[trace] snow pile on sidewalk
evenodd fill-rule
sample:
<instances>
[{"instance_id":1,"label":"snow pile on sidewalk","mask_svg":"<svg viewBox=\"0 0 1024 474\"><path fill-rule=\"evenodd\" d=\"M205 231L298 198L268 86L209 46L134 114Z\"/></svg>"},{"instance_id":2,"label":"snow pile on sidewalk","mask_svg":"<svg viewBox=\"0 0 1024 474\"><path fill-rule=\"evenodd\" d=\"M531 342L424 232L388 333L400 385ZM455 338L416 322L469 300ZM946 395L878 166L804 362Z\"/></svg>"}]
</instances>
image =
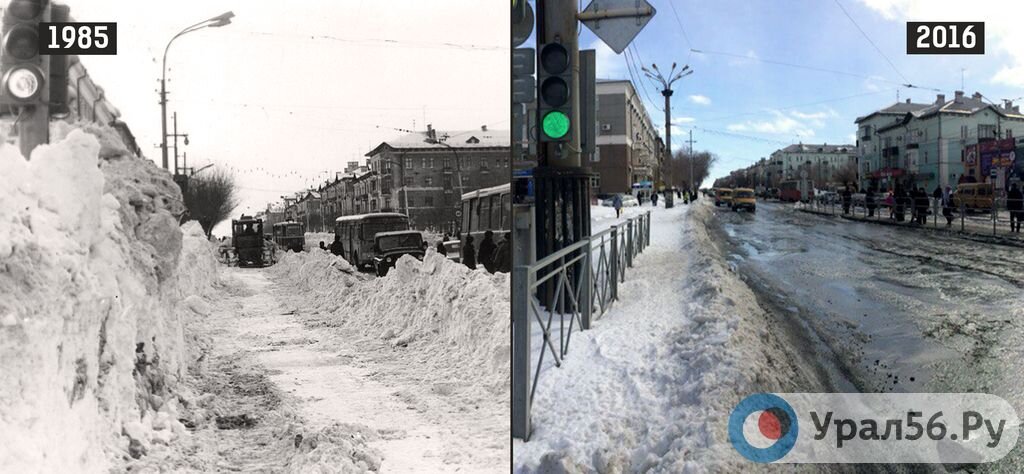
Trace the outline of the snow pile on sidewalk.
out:
<instances>
[{"instance_id":1,"label":"snow pile on sidewalk","mask_svg":"<svg viewBox=\"0 0 1024 474\"><path fill-rule=\"evenodd\" d=\"M287 255L271 269L277 279L294 294L301 294L304 304L326 318L324 322L414 353L424 364L424 376L437 381L456 381L469 389L482 388L491 393L507 393L510 373L509 368L510 307L508 274L490 274L481 270L473 271L430 250L422 262L409 256L403 256L385 278L373 278L357 273L344 259L322 252Z\"/></svg>"},{"instance_id":2,"label":"snow pile on sidewalk","mask_svg":"<svg viewBox=\"0 0 1024 474\"><path fill-rule=\"evenodd\" d=\"M185 343L185 324L195 314L183 302L216 278L211 249L196 241L195 230L190 227L184 241L175 216L182 212L180 192L167 173L127 152L115 131L105 127L57 125L52 133L54 144L37 147L27 162L12 145L0 145L0 295L0 419L0 465L10 472L98 472L110 466L111 459L142 454L150 434L160 430L156 438L166 443L184 431L173 415L175 411L174 391L192 356ZM188 274L178 273L187 265Z\"/></svg>"},{"instance_id":3,"label":"snow pile on sidewalk","mask_svg":"<svg viewBox=\"0 0 1024 474\"><path fill-rule=\"evenodd\" d=\"M651 244L626 272L626 281L619 286L620 300L590 329L573 335L569 353L561 368L549 368L541 373L533 406L533 432L530 442L513 442L514 470L521 472L647 472L734 471L750 467L732 448L727 437L727 419L733 407L746 395L779 387L787 372L767 367L782 354L768 339L767 327L752 293L728 268L712 246L703 221L708 213L708 206L698 203L653 211Z\"/></svg>"}]
</instances>

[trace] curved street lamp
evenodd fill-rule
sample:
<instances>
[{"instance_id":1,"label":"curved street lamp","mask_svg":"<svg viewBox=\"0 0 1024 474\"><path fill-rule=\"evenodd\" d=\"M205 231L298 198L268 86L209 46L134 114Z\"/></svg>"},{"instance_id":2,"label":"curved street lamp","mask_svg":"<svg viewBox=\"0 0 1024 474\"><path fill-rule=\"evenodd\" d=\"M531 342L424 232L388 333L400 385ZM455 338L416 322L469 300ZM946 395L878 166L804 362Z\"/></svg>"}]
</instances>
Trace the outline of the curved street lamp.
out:
<instances>
[{"instance_id":1,"label":"curved street lamp","mask_svg":"<svg viewBox=\"0 0 1024 474\"><path fill-rule=\"evenodd\" d=\"M207 27L219 27L227 25L231 23L231 18L235 16L231 10L220 15L197 23L187 27L178 33L167 43L163 57L160 97L162 126L162 139L161 143L162 155L162 165L164 169L168 168L167 122L167 117L166 106L167 102L166 93L166 65L167 53L172 42L179 37L191 32ZM177 170L173 173L177 175Z\"/></svg>"}]
</instances>

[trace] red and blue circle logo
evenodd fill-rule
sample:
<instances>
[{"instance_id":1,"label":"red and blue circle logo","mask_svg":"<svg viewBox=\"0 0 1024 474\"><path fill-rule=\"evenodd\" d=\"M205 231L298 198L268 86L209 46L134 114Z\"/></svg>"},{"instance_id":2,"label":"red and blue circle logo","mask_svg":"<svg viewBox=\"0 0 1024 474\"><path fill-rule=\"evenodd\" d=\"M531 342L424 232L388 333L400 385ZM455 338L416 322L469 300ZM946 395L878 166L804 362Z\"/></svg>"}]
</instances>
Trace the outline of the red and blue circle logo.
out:
<instances>
[{"instance_id":1,"label":"red and blue circle logo","mask_svg":"<svg viewBox=\"0 0 1024 474\"><path fill-rule=\"evenodd\" d=\"M797 417L791 406L779 396L766 393L757 393L749 396L740 402L730 415L728 429L730 441L738 452L751 461L766 463L777 461L786 455L795 444L798 433Z\"/></svg>"}]
</instances>

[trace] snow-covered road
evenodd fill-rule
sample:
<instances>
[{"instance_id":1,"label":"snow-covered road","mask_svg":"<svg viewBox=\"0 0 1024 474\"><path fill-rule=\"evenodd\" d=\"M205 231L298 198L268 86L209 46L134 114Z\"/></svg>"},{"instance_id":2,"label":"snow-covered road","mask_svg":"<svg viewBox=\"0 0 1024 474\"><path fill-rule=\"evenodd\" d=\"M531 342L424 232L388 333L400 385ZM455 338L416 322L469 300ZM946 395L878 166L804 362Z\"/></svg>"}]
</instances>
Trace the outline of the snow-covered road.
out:
<instances>
[{"instance_id":1,"label":"snow-covered road","mask_svg":"<svg viewBox=\"0 0 1024 474\"><path fill-rule=\"evenodd\" d=\"M287 309L278 298L276 290L264 271L232 269L229 274L245 284L253 293L243 304L247 317L237 319L237 337L266 369L271 381L283 391L296 398L299 413L309 427L322 428L335 423L362 425L381 435L367 444L381 454L381 471L394 473L478 471L485 466L476 465L468 453L449 453L449 449L467 444L459 437L468 434L428 419L415 405L407 403L395 389L373 379L374 373L388 373L388 367L362 367L353 364L352 348L338 347L328 342L333 338L326 327L310 327L302 324L296 317L294 309Z\"/></svg>"}]
</instances>

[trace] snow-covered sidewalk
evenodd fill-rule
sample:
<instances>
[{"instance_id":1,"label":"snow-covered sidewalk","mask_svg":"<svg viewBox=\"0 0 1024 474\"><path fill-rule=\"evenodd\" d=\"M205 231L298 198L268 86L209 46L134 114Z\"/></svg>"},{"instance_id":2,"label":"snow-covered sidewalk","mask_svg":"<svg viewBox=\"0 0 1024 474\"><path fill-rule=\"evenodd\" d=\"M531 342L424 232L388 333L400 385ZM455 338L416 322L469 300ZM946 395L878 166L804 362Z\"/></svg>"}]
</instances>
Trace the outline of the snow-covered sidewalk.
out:
<instances>
[{"instance_id":1,"label":"snow-covered sidewalk","mask_svg":"<svg viewBox=\"0 0 1024 474\"><path fill-rule=\"evenodd\" d=\"M784 356L768 334L765 320L751 292L727 267L713 247L703 222L711 213L703 202L666 209L660 206L652 212L651 245L636 260L619 289L621 300L588 331L576 333L562 368L548 368L541 373L533 406L533 433L529 442L513 441L513 464L516 471L597 472L676 472L750 467L730 447L726 434L726 420L735 403L748 394L777 386L771 379L784 378L784 372L767 367Z\"/></svg>"}]
</instances>

